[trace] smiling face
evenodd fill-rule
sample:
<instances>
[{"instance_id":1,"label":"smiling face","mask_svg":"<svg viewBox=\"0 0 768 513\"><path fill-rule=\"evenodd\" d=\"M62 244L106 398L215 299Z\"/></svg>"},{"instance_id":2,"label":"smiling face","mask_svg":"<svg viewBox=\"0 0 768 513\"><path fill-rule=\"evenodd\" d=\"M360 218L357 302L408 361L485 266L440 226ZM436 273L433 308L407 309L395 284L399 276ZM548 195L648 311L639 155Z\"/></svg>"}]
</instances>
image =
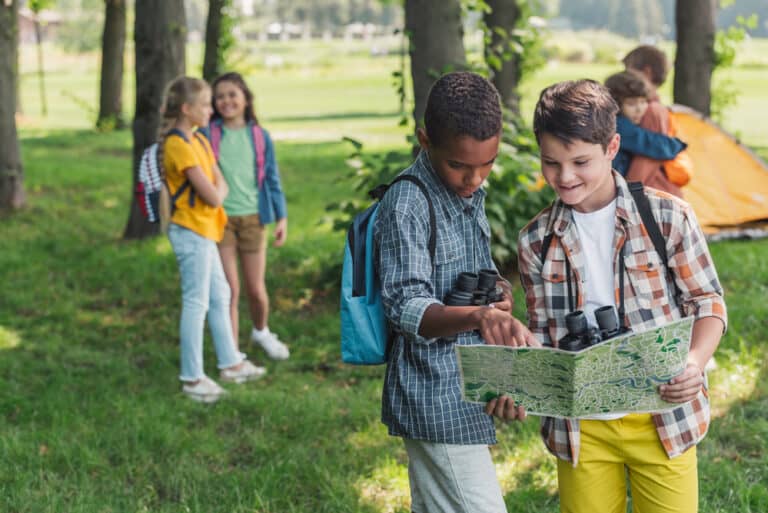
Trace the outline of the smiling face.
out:
<instances>
[{"instance_id":1,"label":"smiling face","mask_svg":"<svg viewBox=\"0 0 768 513\"><path fill-rule=\"evenodd\" d=\"M543 133L540 137L541 163L543 176L563 202L580 212L591 212L603 208L613 200L616 194L615 184L611 169L612 161L619 149L620 139L619 134L614 135L604 151L601 144L588 143L582 140L575 140L567 145L560 139L548 133Z\"/></svg>"},{"instance_id":2,"label":"smiling face","mask_svg":"<svg viewBox=\"0 0 768 513\"><path fill-rule=\"evenodd\" d=\"M641 96L637 97L628 97L621 101L621 113L634 124L639 124L648 107L648 100L644 97Z\"/></svg>"},{"instance_id":3,"label":"smiling face","mask_svg":"<svg viewBox=\"0 0 768 513\"><path fill-rule=\"evenodd\" d=\"M246 96L241 88L233 82L225 80L217 83L214 93L214 100L217 111L225 122L245 122L245 110L247 106Z\"/></svg>"},{"instance_id":4,"label":"smiling face","mask_svg":"<svg viewBox=\"0 0 768 513\"><path fill-rule=\"evenodd\" d=\"M461 197L471 197L481 186L490 173L498 153L500 136L496 135L488 139L481 141L467 135L449 137L444 143L437 147L430 144L428 137L423 129L419 129L418 138L421 146L428 154L433 167L435 171L447 187Z\"/></svg>"}]
</instances>

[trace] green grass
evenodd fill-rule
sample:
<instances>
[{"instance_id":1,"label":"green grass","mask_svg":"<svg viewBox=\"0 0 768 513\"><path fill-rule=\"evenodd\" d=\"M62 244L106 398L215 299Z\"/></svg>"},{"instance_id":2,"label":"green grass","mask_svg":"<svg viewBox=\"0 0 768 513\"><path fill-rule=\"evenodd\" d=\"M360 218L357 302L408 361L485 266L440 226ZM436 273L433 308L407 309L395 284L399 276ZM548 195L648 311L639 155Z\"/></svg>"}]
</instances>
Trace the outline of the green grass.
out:
<instances>
[{"instance_id":1,"label":"green grass","mask_svg":"<svg viewBox=\"0 0 768 513\"><path fill-rule=\"evenodd\" d=\"M34 76L24 75L25 118L20 121L29 207L0 222L0 473L0 512L403 512L409 510L405 452L379 422L382 368L357 368L339 364L337 302L327 264L338 262L343 239L319 223L327 203L351 196L350 184L336 179L344 173L349 148L338 140L341 134L363 138L367 148L386 149L402 144L405 129L396 126L397 100L389 85L389 73L398 63L394 56L373 60L349 51L346 68L328 61L325 52L340 51L333 45L277 72L255 67L252 75L265 123L277 137L277 150L290 210L289 241L285 248L270 251L267 281L274 305L270 325L291 344L292 359L280 363L264 362L270 372L262 381L230 389L230 396L216 405L200 405L184 399L179 390L177 334L180 303L176 265L167 239L121 242L130 196L130 132L94 134L85 111L60 96L45 120L36 115ZM719 367L711 376L715 420L700 452L701 512L760 512L768 510L768 420L768 358L765 353L768 318L768 240L716 243L711 247L727 296L731 324L717 355ZM499 425L500 443L493 450L509 511L557 512L555 463L538 438L536 418L521 424ZM58 70L48 90L73 90L93 104L96 86L95 67L51 58ZM605 77L612 67L563 64L545 69L527 85L523 108L530 109L537 87L558 79L584 75ZM747 88L742 101L750 111L766 99L750 70L739 69ZM765 145L762 124L741 122L752 141ZM207 338L205 367L213 374L216 361ZM517 312L524 305L518 289ZM241 340L246 340L247 326L243 322Z\"/></svg>"}]
</instances>

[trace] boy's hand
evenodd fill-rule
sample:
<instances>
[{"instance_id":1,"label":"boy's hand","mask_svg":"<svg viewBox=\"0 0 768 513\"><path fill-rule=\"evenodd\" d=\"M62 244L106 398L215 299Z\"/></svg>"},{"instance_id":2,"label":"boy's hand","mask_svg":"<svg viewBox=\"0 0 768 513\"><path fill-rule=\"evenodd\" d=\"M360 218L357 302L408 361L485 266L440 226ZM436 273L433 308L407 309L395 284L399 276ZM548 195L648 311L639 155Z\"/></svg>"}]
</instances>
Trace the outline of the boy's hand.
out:
<instances>
[{"instance_id":1,"label":"boy's hand","mask_svg":"<svg viewBox=\"0 0 768 513\"><path fill-rule=\"evenodd\" d=\"M540 346L540 344L528 329L518 320L509 313L496 308L485 307L479 310L479 330L481 335L487 344L494 345L517 346Z\"/></svg>"},{"instance_id":2,"label":"boy's hand","mask_svg":"<svg viewBox=\"0 0 768 513\"><path fill-rule=\"evenodd\" d=\"M515 406L513 399L507 396L502 395L500 397L493 399L486 404L485 413L506 421L517 420L521 421L526 419L526 415L525 409L521 406Z\"/></svg>"},{"instance_id":3,"label":"boy's hand","mask_svg":"<svg viewBox=\"0 0 768 513\"><path fill-rule=\"evenodd\" d=\"M670 380L669 384L659 386L659 391L661 398L668 402L677 403L683 403L688 402L694 399L702 388L704 381L703 373L700 367L695 363L689 362L682 373Z\"/></svg>"},{"instance_id":4,"label":"boy's hand","mask_svg":"<svg viewBox=\"0 0 768 513\"><path fill-rule=\"evenodd\" d=\"M514 307L514 301L511 284L506 280L498 280L496 283L497 286L501 288L503 294L504 300L493 304L494 307L504 311L511 312Z\"/></svg>"},{"instance_id":5,"label":"boy's hand","mask_svg":"<svg viewBox=\"0 0 768 513\"><path fill-rule=\"evenodd\" d=\"M274 244L275 247L281 247L285 243L287 236L287 218L283 218L278 220L275 225L274 234L275 237Z\"/></svg>"}]
</instances>

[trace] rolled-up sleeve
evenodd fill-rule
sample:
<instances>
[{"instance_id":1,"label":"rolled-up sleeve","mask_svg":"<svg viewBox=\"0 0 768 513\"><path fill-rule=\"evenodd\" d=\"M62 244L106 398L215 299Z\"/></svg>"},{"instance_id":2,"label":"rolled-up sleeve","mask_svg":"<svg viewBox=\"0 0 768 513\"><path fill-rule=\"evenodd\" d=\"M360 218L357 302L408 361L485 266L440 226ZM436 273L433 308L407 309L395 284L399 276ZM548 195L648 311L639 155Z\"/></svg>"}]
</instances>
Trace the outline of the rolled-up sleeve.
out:
<instances>
[{"instance_id":1,"label":"rolled-up sleeve","mask_svg":"<svg viewBox=\"0 0 768 513\"><path fill-rule=\"evenodd\" d=\"M707 317L717 317L723 322L724 332L727 326L727 314L722 288L703 233L690 206L683 210L682 222L672 229L677 233L670 239L673 244L670 266L673 269L676 283L680 291L682 308L685 315L694 315L696 319Z\"/></svg>"},{"instance_id":2,"label":"rolled-up sleeve","mask_svg":"<svg viewBox=\"0 0 768 513\"><path fill-rule=\"evenodd\" d=\"M428 343L434 340L421 337L418 333L424 313L429 306L441 303L435 297L432 281L432 263L428 247L429 231L428 215L418 215L419 209L415 208L409 209L385 208L383 204L378 213L376 229L378 268L384 312L394 329L416 343Z\"/></svg>"}]
</instances>

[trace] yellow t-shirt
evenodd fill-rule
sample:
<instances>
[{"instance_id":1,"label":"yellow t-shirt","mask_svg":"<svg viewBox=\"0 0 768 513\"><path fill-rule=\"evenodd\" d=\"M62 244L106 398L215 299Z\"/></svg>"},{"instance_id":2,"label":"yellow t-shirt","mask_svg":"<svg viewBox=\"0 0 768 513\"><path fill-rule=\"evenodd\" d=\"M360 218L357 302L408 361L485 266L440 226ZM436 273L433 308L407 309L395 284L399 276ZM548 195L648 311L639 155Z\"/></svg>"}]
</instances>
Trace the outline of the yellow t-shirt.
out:
<instances>
[{"instance_id":1,"label":"yellow t-shirt","mask_svg":"<svg viewBox=\"0 0 768 513\"><path fill-rule=\"evenodd\" d=\"M163 163L171 195L175 194L178 189L187 179L185 174L188 169L199 166L207 177L214 182L213 166L216 159L206 137L196 136L191 137L190 144L176 134L172 134L165 139L163 151ZM205 203L199 196L195 195L194 207L189 205L189 194L193 189L191 185L175 202L175 210L170 221L189 229L208 239L218 242L222 239L227 219L223 206L213 207Z\"/></svg>"}]
</instances>

